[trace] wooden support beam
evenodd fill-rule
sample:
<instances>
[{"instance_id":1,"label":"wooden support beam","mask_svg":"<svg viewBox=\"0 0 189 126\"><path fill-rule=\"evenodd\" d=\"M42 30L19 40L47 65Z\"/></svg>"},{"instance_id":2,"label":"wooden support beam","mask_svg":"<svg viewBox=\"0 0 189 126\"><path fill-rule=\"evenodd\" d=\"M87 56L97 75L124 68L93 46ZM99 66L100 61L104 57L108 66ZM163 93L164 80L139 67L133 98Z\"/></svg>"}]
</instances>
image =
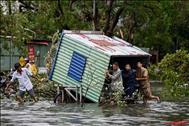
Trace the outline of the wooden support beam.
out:
<instances>
[{"instance_id":1,"label":"wooden support beam","mask_svg":"<svg viewBox=\"0 0 189 126\"><path fill-rule=\"evenodd\" d=\"M64 98L65 98L64 94L64 90L61 90L62 96L62 104L64 102Z\"/></svg>"},{"instance_id":2,"label":"wooden support beam","mask_svg":"<svg viewBox=\"0 0 189 126\"><path fill-rule=\"evenodd\" d=\"M76 97L71 93L69 89L65 88L65 91L76 101L77 101Z\"/></svg>"},{"instance_id":3,"label":"wooden support beam","mask_svg":"<svg viewBox=\"0 0 189 126\"><path fill-rule=\"evenodd\" d=\"M76 86L76 97L78 103L78 86Z\"/></svg>"},{"instance_id":4,"label":"wooden support beam","mask_svg":"<svg viewBox=\"0 0 189 126\"><path fill-rule=\"evenodd\" d=\"M57 88L57 93L61 93L62 95L62 104L64 102L65 98L65 92L73 98L76 102L80 102L81 104L82 100L82 86L81 85L79 86L73 87L69 86L61 87L60 86L59 84ZM71 90L75 91L76 95L75 93L75 97L71 92ZM81 96L78 96L78 92L80 95Z\"/></svg>"},{"instance_id":5,"label":"wooden support beam","mask_svg":"<svg viewBox=\"0 0 189 126\"><path fill-rule=\"evenodd\" d=\"M80 85L80 103L82 103L82 85Z\"/></svg>"}]
</instances>

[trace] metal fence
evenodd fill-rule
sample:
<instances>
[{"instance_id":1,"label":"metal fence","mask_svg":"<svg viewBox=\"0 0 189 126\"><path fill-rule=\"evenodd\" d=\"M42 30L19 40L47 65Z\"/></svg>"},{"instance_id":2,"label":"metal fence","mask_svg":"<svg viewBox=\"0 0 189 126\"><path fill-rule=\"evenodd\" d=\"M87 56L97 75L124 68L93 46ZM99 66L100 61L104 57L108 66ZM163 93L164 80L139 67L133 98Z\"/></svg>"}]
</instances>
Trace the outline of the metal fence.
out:
<instances>
[{"instance_id":1,"label":"metal fence","mask_svg":"<svg viewBox=\"0 0 189 126\"><path fill-rule=\"evenodd\" d=\"M9 70L14 67L14 64L19 61L19 57L23 55L21 54L19 54L19 49L14 47L11 42L10 39L5 38L1 38L0 36L0 71L5 71ZM34 45L35 51L35 56L36 62L35 62L38 67L43 67L45 66L45 62L44 61L50 46L49 44L49 46L45 45ZM27 46L26 44L26 48L28 48ZM6 49L5 47L6 44Z\"/></svg>"},{"instance_id":2,"label":"metal fence","mask_svg":"<svg viewBox=\"0 0 189 126\"><path fill-rule=\"evenodd\" d=\"M6 69L6 71L11 69L12 67L13 69L14 63L18 62L19 58L19 55L12 55L12 59L10 55L0 55L1 56L0 63L0 71L5 71Z\"/></svg>"}]
</instances>

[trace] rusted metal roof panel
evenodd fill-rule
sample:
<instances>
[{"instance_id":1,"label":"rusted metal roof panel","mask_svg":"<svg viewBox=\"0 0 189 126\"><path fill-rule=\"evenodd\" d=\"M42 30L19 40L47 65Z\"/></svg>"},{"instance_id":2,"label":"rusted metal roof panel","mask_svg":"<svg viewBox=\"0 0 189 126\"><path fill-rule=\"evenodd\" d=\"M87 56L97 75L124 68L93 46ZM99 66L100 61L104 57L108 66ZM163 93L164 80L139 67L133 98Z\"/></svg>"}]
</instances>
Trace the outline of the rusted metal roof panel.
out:
<instances>
[{"instance_id":1,"label":"rusted metal roof panel","mask_svg":"<svg viewBox=\"0 0 189 126\"><path fill-rule=\"evenodd\" d=\"M72 34L70 33L65 35L75 40L79 40L79 43L82 44L89 46L90 48L94 48L96 50L111 56L122 55L126 56L130 56L145 55L149 56L151 55L145 52L139 48L123 40L116 37L113 37L111 38L107 36L99 34L80 34L82 33L74 34L76 33Z\"/></svg>"}]
</instances>

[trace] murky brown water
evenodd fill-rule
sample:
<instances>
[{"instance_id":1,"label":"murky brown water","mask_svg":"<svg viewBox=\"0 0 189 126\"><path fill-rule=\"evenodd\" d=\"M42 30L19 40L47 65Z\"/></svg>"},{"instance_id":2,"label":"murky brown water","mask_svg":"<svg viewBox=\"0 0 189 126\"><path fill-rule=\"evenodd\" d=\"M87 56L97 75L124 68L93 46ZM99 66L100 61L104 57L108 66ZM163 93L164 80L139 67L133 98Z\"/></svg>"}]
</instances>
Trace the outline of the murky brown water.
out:
<instances>
[{"instance_id":1,"label":"murky brown water","mask_svg":"<svg viewBox=\"0 0 189 126\"><path fill-rule=\"evenodd\" d=\"M148 125L151 126L155 125L157 126L162 125L166 122L175 121L189 121L189 102L181 102L177 103L169 102L162 102L157 104L156 102L150 102L146 107L142 104L138 104L130 105L124 108L106 108L100 107L96 104L87 104L83 107L78 106L80 105L74 104L56 105L48 101L40 101L32 105L28 103L22 106L18 106L16 102L11 102L13 101L7 99L1 101L1 126L7 125L12 126L30 126L34 125L39 126L54 126L59 125L57 126L74 125L89 125L87 126L94 125L108 126L111 125L124 125L122 126L129 125L127 126L134 125L139 125L144 126Z\"/></svg>"},{"instance_id":2,"label":"murky brown water","mask_svg":"<svg viewBox=\"0 0 189 126\"><path fill-rule=\"evenodd\" d=\"M154 126L167 125L164 123L175 121L182 121L189 122L189 102L169 102L163 101L160 103L158 103L151 101L148 105L144 106L141 101L137 104L133 104L123 108L113 107L115 108L109 107L100 107L96 104L90 103L92 104L87 104L83 107L77 104L72 104L56 105L51 102L53 101L40 101L34 104L26 103L22 106L18 106L16 102L10 99L2 99L1 102L1 126L60 126L91 126L91 125L98 126L111 126L109 125L115 126L119 125L128 126L136 125L143 126ZM155 86L156 92L158 89ZM189 125L188 123L184 125Z\"/></svg>"}]
</instances>

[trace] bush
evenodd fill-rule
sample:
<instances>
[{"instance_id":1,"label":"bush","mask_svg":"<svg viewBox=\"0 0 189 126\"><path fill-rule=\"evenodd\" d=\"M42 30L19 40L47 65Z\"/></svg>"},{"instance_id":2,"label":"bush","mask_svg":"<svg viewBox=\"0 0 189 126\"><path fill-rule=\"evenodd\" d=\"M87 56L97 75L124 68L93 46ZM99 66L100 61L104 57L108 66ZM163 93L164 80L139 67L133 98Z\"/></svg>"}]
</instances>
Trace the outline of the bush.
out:
<instances>
[{"instance_id":1,"label":"bush","mask_svg":"<svg viewBox=\"0 0 189 126\"><path fill-rule=\"evenodd\" d=\"M47 99L51 99L55 96L57 92L56 93L56 88L53 82L48 80L47 75L45 74L38 74L37 77L40 81L39 81L35 79L31 78L31 80L33 84L35 93L37 97L45 98Z\"/></svg>"},{"instance_id":2,"label":"bush","mask_svg":"<svg viewBox=\"0 0 189 126\"><path fill-rule=\"evenodd\" d=\"M156 67L152 66L149 70L153 76L157 75L156 78L160 78L164 85L164 88L162 92L162 97L166 99L170 99L181 98L181 99L185 97L189 96L189 85L188 87L189 79L189 54L187 51L183 50L179 50L175 52L177 53L171 54L167 54ZM158 72L153 69L157 68L156 69L158 68Z\"/></svg>"},{"instance_id":3,"label":"bush","mask_svg":"<svg viewBox=\"0 0 189 126\"><path fill-rule=\"evenodd\" d=\"M151 80L160 80L159 71L158 67L156 66L158 65L151 65L148 69L149 75Z\"/></svg>"},{"instance_id":4,"label":"bush","mask_svg":"<svg viewBox=\"0 0 189 126\"><path fill-rule=\"evenodd\" d=\"M125 107L126 105L126 101L122 99L124 98L122 96L123 92L119 91L117 91L113 93L113 99L115 100L115 104L119 106L120 107Z\"/></svg>"}]
</instances>

